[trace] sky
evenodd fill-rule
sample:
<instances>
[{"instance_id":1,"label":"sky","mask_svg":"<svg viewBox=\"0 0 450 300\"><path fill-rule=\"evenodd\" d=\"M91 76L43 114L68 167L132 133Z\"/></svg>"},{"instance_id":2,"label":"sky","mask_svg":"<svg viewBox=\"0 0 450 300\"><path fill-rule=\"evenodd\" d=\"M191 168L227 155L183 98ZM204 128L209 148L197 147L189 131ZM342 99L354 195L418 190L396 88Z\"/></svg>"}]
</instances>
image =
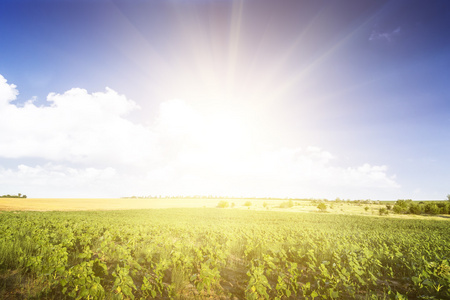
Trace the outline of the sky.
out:
<instances>
[{"instance_id":1,"label":"sky","mask_svg":"<svg viewBox=\"0 0 450 300\"><path fill-rule=\"evenodd\" d=\"M133 1L8 0L0 2L0 194L24 194L32 198L55 197L98 197L200 195L247 197L270 197L393 200L399 199L444 200L450 191L450 2L446 1L268 0L139 0Z\"/></svg>"}]
</instances>

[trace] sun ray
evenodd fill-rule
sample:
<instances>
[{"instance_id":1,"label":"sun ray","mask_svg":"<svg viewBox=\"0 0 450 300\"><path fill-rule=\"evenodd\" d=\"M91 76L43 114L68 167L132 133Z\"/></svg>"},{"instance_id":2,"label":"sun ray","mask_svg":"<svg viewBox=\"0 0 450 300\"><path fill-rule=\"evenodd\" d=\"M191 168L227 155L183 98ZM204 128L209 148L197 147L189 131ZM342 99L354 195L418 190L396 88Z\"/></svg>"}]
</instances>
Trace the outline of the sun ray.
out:
<instances>
[{"instance_id":1,"label":"sun ray","mask_svg":"<svg viewBox=\"0 0 450 300\"><path fill-rule=\"evenodd\" d=\"M116 49L122 53L128 60L141 70L141 72L153 80L158 81L163 78L166 78L170 71L170 62L148 41L125 13L120 8L117 4L111 3L114 11L114 19L119 23L122 30L122 35L115 38L111 38L110 41ZM159 74L158 78L157 78L151 74Z\"/></svg>"},{"instance_id":2,"label":"sun ray","mask_svg":"<svg viewBox=\"0 0 450 300\"><path fill-rule=\"evenodd\" d=\"M288 81L278 87L271 96L270 98L274 98L278 99L282 98L284 94L288 93L290 91L295 87L312 72L344 46L350 41L363 31L367 29L368 25L372 24L376 18L380 16L386 10L387 4L383 6L371 16L361 21L359 20L354 22L361 22L349 28L354 28L346 33L325 51L314 59L304 68L300 69L299 72L295 73Z\"/></svg>"},{"instance_id":3,"label":"sun ray","mask_svg":"<svg viewBox=\"0 0 450 300\"><path fill-rule=\"evenodd\" d=\"M228 56L228 65L226 81L227 90L233 94L235 87L236 75L236 71L240 42L242 19L244 1L239 0L232 3L232 11L230 21L229 39Z\"/></svg>"}]
</instances>

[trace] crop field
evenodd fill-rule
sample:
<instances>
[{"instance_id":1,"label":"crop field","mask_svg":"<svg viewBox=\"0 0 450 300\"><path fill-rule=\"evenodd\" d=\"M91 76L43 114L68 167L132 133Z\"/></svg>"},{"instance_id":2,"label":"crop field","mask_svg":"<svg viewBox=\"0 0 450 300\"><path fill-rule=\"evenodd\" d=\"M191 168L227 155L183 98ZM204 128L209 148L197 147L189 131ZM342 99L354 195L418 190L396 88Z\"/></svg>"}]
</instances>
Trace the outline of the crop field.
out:
<instances>
[{"instance_id":1,"label":"crop field","mask_svg":"<svg viewBox=\"0 0 450 300\"><path fill-rule=\"evenodd\" d=\"M184 207L213 207L217 205L217 201L202 198L198 199L191 199L189 202L184 199L172 199L162 198L144 199L140 198L136 199L128 198L57 198L28 198L24 199L10 198L0 198L0 210L13 211L19 210L34 211L68 211L91 210L112 210L135 209L165 208Z\"/></svg>"},{"instance_id":2,"label":"crop field","mask_svg":"<svg viewBox=\"0 0 450 300\"><path fill-rule=\"evenodd\" d=\"M450 299L450 232L448 219L404 219L376 216L365 216L323 213L296 213L256 210L205 208L172 208L140 210L60 212L12 212L4 211L0 213L0 299L268 299Z\"/></svg>"}]
</instances>

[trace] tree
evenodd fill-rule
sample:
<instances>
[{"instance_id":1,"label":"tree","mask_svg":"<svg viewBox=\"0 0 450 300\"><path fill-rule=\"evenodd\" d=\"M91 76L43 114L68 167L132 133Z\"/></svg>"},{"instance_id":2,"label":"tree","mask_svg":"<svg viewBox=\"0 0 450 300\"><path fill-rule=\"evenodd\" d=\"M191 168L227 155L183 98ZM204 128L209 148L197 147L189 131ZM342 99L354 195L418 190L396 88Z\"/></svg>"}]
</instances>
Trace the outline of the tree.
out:
<instances>
[{"instance_id":1,"label":"tree","mask_svg":"<svg viewBox=\"0 0 450 300\"><path fill-rule=\"evenodd\" d=\"M379 209L379 214L380 216L384 215L388 215L389 211L388 212L387 208L382 207L380 208Z\"/></svg>"},{"instance_id":2,"label":"tree","mask_svg":"<svg viewBox=\"0 0 450 300\"><path fill-rule=\"evenodd\" d=\"M450 201L450 194L448 194L447 197L448 201Z\"/></svg>"},{"instance_id":3,"label":"tree","mask_svg":"<svg viewBox=\"0 0 450 300\"><path fill-rule=\"evenodd\" d=\"M409 208L409 207L412 203L412 200L410 199L401 199L397 200L393 208L393 211L398 214L403 214L408 212Z\"/></svg>"},{"instance_id":4,"label":"tree","mask_svg":"<svg viewBox=\"0 0 450 300\"><path fill-rule=\"evenodd\" d=\"M229 202L224 200L223 200L219 202L218 205L219 208L225 208L229 207Z\"/></svg>"},{"instance_id":5,"label":"tree","mask_svg":"<svg viewBox=\"0 0 450 300\"><path fill-rule=\"evenodd\" d=\"M327 208L326 204L324 203L318 203L320 204L316 207L322 212L325 212Z\"/></svg>"},{"instance_id":6,"label":"tree","mask_svg":"<svg viewBox=\"0 0 450 300\"><path fill-rule=\"evenodd\" d=\"M435 215L440 213L440 210L438 206L434 203L427 203L425 206L425 212L429 214Z\"/></svg>"},{"instance_id":7,"label":"tree","mask_svg":"<svg viewBox=\"0 0 450 300\"><path fill-rule=\"evenodd\" d=\"M420 215L423 211L423 205L414 203L409 206L409 213L414 214Z\"/></svg>"},{"instance_id":8,"label":"tree","mask_svg":"<svg viewBox=\"0 0 450 300\"><path fill-rule=\"evenodd\" d=\"M292 200L289 200L289 201L281 203L279 207L282 208L291 208L295 205L294 204Z\"/></svg>"}]
</instances>

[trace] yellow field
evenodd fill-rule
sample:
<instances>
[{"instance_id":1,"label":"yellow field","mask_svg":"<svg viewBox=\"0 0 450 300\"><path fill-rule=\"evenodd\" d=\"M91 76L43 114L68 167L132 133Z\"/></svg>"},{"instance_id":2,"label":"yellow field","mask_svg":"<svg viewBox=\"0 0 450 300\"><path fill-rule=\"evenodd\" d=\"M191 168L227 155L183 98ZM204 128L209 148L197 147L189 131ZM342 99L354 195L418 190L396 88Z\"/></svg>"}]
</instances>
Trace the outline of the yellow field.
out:
<instances>
[{"instance_id":1,"label":"yellow field","mask_svg":"<svg viewBox=\"0 0 450 300\"><path fill-rule=\"evenodd\" d=\"M146 198L0 198L0 211L74 211L97 210L115 210L138 209L184 208L207 207L217 207L218 203L223 200L226 201L236 209L267 210L273 210L299 212L308 212L317 211L316 205L308 201L295 201L296 205L291 208L278 208L280 204L286 200L238 199L220 199L200 198L196 199L182 198L160 198L156 199L152 198L144 199ZM243 204L248 200L253 204L249 208ZM329 212L339 213L339 210L328 208ZM349 207L345 211L349 213ZM264 207L263 203L266 203L266 207Z\"/></svg>"},{"instance_id":2,"label":"yellow field","mask_svg":"<svg viewBox=\"0 0 450 300\"><path fill-rule=\"evenodd\" d=\"M217 207L218 203L223 200L229 202L230 206L228 209L263 210L275 211L298 212L309 213L314 212L318 212L317 204L310 201L304 200L294 201L295 205L290 208L279 208L280 204L287 200L241 199L222 199L200 198L191 199L187 198L82 198L0 198L0 211L76 211L101 210L153 209L176 208L188 208ZM378 209L386 206L383 204L363 204L359 205L344 203L339 203L327 202L327 213L336 214L361 215L378 217ZM395 214L391 213L388 217L414 219L421 219L450 220L447 215L443 216L413 215ZM249 207L243 204L249 201L253 204ZM367 206L368 210L363 209Z\"/></svg>"},{"instance_id":3,"label":"yellow field","mask_svg":"<svg viewBox=\"0 0 450 300\"><path fill-rule=\"evenodd\" d=\"M165 208L182 207L213 207L217 206L218 201L209 199L164 199L166 198L156 199L106 198L25 198L0 198L0 210L13 211L11 210L36 211L67 211L90 210L112 210L135 209Z\"/></svg>"}]
</instances>

